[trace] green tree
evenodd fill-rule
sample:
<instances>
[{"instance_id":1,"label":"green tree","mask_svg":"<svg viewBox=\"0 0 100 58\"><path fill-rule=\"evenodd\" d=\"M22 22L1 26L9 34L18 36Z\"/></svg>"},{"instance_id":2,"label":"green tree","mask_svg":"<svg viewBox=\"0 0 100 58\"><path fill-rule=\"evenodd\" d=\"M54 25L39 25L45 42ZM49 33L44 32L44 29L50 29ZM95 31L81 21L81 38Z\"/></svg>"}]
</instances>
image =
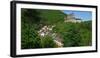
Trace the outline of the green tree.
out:
<instances>
[{"instance_id":1,"label":"green tree","mask_svg":"<svg viewBox=\"0 0 100 58\"><path fill-rule=\"evenodd\" d=\"M40 45L40 37L38 35L36 31L38 31L36 30L40 28L35 26L38 26L39 20L40 20L38 16L36 16L40 14L35 10L29 9L23 9L22 7L21 12L21 48L24 49L38 48L42 47Z\"/></svg>"},{"instance_id":2,"label":"green tree","mask_svg":"<svg viewBox=\"0 0 100 58\"><path fill-rule=\"evenodd\" d=\"M82 46L91 46L92 44L92 21L84 21L86 22L82 22L80 27L81 27L80 32L81 38L82 36L80 44Z\"/></svg>"},{"instance_id":3,"label":"green tree","mask_svg":"<svg viewBox=\"0 0 100 58\"><path fill-rule=\"evenodd\" d=\"M64 40L63 44L64 42L64 47L77 46L81 45L79 44L81 39L80 32L79 34L79 29L74 26L76 25L72 25L71 27L70 25L70 29L69 27L65 33L63 33L63 38Z\"/></svg>"},{"instance_id":4,"label":"green tree","mask_svg":"<svg viewBox=\"0 0 100 58\"><path fill-rule=\"evenodd\" d=\"M52 48L56 47L56 45L51 36L46 36L42 38L41 39L41 44L42 48Z\"/></svg>"},{"instance_id":5,"label":"green tree","mask_svg":"<svg viewBox=\"0 0 100 58\"><path fill-rule=\"evenodd\" d=\"M22 32L21 43L22 43L21 46L22 44L22 49L26 49L37 48L41 48L40 43L40 38L36 32L34 32L36 31L31 29L29 30L25 30L25 32Z\"/></svg>"}]
</instances>

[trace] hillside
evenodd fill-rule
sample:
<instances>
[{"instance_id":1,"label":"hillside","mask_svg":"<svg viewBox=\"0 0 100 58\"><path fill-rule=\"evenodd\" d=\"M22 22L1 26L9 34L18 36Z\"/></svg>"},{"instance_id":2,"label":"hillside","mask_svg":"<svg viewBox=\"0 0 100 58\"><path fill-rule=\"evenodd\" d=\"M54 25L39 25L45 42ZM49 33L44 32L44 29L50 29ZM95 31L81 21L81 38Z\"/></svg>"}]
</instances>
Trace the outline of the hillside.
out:
<instances>
[{"instance_id":1,"label":"hillside","mask_svg":"<svg viewBox=\"0 0 100 58\"><path fill-rule=\"evenodd\" d=\"M46 22L48 23L46 24L54 24L58 22L63 22L64 21L64 17L67 15L65 14L59 10L51 10L53 11L47 10L37 10L40 14L41 20L45 21Z\"/></svg>"},{"instance_id":2,"label":"hillside","mask_svg":"<svg viewBox=\"0 0 100 58\"><path fill-rule=\"evenodd\" d=\"M88 21L79 23L75 23L69 22L65 23L64 21L64 17L66 16L68 16L61 11L59 10L46 10L42 9L44 10L34 9L26 9L22 8L21 11L21 48L24 49L42 48L55 48L59 47L57 44L61 44L63 46L59 46L62 47L70 47L85 46L91 46L92 34L92 21Z\"/></svg>"}]
</instances>

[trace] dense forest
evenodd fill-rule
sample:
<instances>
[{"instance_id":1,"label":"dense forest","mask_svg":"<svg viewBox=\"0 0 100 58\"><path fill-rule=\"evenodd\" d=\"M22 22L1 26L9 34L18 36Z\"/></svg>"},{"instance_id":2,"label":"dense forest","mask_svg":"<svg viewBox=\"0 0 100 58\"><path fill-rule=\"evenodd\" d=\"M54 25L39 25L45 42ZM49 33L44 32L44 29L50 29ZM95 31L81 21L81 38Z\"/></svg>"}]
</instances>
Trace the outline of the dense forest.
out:
<instances>
[{"instance_id":1,"label":"dense forest","mask_svg":"<svg viewBox=\"0 0 100 58\"><path fill-rule=\"evenodd\" d=\"M58 47L56 43L53 41L53 37L51 35L47 35L43 37L41 37L38 33L38 32L42 27L46 25L49 26L54 26L52 25L56 26L53 28L51 32L54 33L59 34L59 35L61 38L62 39L63 47L70 47L85 46L91 46L92 36L92 21L84 21L80 23L75 23L69 22L65 23L64 21L64 17L68 15L66 14L65 14L59 10L48 10L42 9L44 10L40 9L42 10L36 9L28 9L22 8L21 11L21 48L24 49L42 48L56 48Z\"/></svg>"}]
</instances>

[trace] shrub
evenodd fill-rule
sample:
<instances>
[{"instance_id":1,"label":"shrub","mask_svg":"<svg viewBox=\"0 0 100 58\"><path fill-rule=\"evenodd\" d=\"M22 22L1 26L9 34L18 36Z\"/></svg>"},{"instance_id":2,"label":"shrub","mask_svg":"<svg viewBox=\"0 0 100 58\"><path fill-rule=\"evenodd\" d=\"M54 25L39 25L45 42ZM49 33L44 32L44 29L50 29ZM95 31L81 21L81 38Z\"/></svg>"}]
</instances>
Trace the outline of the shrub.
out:
<instances>
[{"instance_id":1,"label":"shrub","mask_svg":"<svg viewBox=\"0 0 100 58\"><path fill-rule=\"evenodd\" d=\"M51 36L44 36L46 37L42 37L41 40L41 44L42 48L52 48L56 47L56 45Z\"/></svg>"}]
</instances>

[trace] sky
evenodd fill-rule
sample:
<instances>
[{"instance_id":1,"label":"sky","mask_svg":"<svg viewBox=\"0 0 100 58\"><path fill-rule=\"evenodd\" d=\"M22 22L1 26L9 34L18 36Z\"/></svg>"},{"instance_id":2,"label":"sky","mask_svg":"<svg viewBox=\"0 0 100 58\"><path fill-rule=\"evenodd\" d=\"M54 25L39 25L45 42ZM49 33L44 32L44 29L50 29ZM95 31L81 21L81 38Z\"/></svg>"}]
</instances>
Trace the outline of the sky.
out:
<instances>
[{"instance_id":1,"label":"sky","mask_svg":"<svg viewBox=\"0 0 100 58\"><path fill-rule=\"evenodd\" d=\"M73 13L76 18L79 18L83 20L84 21L92 20L92 12L90 11L76 11L68 10L64 10L62 11L66 14L70 14Z\"/></svg>"}]
</instances>

